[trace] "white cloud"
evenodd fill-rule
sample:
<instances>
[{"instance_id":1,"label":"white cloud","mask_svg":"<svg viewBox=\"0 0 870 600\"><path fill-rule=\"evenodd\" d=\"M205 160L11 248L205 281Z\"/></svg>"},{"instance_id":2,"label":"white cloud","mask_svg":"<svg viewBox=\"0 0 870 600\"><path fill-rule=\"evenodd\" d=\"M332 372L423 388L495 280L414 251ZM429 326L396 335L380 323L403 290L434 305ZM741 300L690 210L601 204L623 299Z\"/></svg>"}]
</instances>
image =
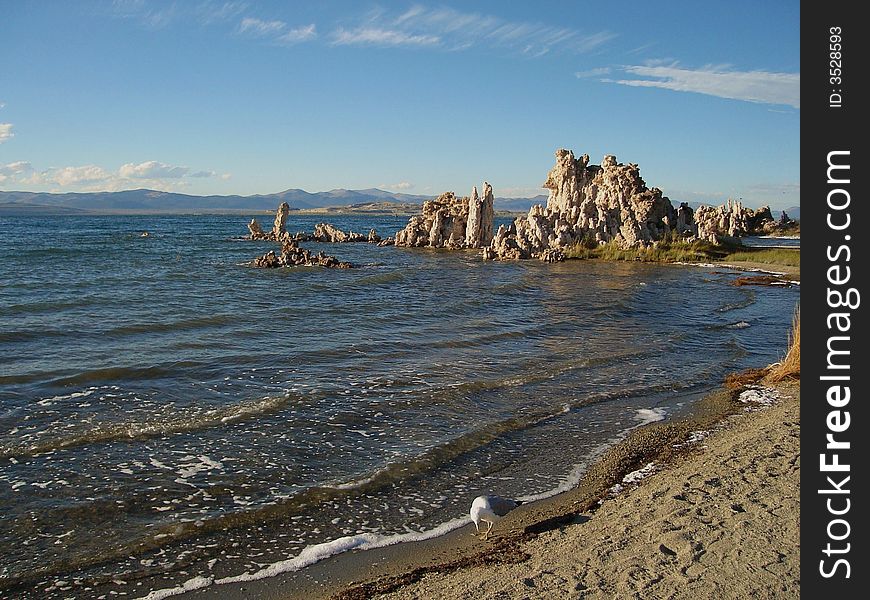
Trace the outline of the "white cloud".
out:
<instances>
[{"instance_id":1,"label":"white cloud","mask_svg":"<svg viewBox=\"0 0 870 600\"><path fill-rule=\"evenodd\" d=\"M390 46L430 46L438 44L440 40L439 36L428 35L416 35L393 29L385 29L369 27L361 27L350 31L339 27L333 34L333 45L367 45Z\"/></svg>"},{"instance_id":2,"label":"white cloud","mask_svg":"<svg viewBox=\"0 0 870 600\"><path fill-rule=\"evenodd\" d=\"M622 68L627 74L638 77L638 79L602 80L607 82L638 87L655 87L678 91L699 93L718 97L759 103L788 105L798 109L800 105L800 73L781 73L762 71L733 71L724 66L708 66L698 69L681 68L676 62L669 65L659 65L629 66Z\"/></svg>"},{"instance_id":3,"label":"white cloud","mask_svg":"<svg viewBox=\"0 0 870 600\"><path fill-rule=\"evenodd\" d=\"M190 173L187 177L198 178L205 178L216 177L218 174L214 171L195 171L197 172Z\"/></svg>"},{"instance_id":4,"label":"white cloud","mask_svg":"<svg viewBox=\"0 0 870 600\"><path fill-rule=\"evenodd\" d=\"M113 191L143 187L167 191L188 186L190 178L218 178L225 181L232 176L228 173L220 174L211 170L190 171L189 167L175 166L155 161L147 161L139 164L129 163L123 165L115 172L96 165L70 166L57 168L53 167L40 171L35 170L30 162L18 161L0 166L0 182L21 184L41 188L53 186L52 190L72 189L83 191Z\"/></svg>"},{"instance_id":5,"label":"white cloud","mask_svg":"<svg viewBox=\"0 0 870 600\"><path fill-rule=\"evenodd\" d=\"M189 171L188 167L175 166L151 160L138 164L128 163L121 166L119 170L119 175L124 178L150 179L169 178L177 178L184 177Z\"/></svg>"},{"instance_id":6,"label":"white cloud","mask_svg":"<svg viewBox=\"0 0 870 600\"><path fill-rule=\"evenodd\" d=\"M31 163L24 161L17 161L4 165L0 165L0 174L7 175L7 176L24 174L33 171Z\"/></svg>"},{"instance_id":7,"label":"white cloud","mask_svg":"<svg viewBox=\"0 0 870 600\"><path fill-rule=\"evenodd\" d=\"M247 17L241 20L239 27L239 32L245 34L249 34L261 37L273 35L277 35L285 29L287 25L285 22L278 20L266 21L255 18Z\"/></svg>"},{"instance_id":8,"label":"white cloud","mask_svg":"<svg viewBox=\"0 0 870 600\"><path fill-rule=\"evenodd\" d=\"M54 183L63 186L76 186L104 182L109 180L112 176L109 172L98 166L94 165L87 165L78 167L65 167L57 169L52 169L39 175L38 179L50 183Z\"/></svg>"},{"instance_id":9,"label":"white cloud","mask_svg":"<svg viewBox=\"0 0 870 600\"><path fill-rule=\"evenodd\" d=\"M380 187L390 190L406 190L414 188L414 184L406 181L403 181L398 183L392 184L385 184Z\"/></svg>"},{"instance_id":10,"label":"white cloud","mask_svg":"<svg viewBox=\"0 0 870 600\"><path fill-rule=\"evenodd\" d=\"M595 68L582 71L578 71L574 73L575 77L580 78L598 77L609 74L611 72L611 68L607 67L602 67L598 68Z\"/></svg>"},{"instance_id":11,"label":"white cloud","mask_svg":"<svg viewBox=\"0 0 870 600\"><path fill-rule=\"evenodd\" d=\"M310 40L317 37L316 27L314 23L309 25L291 29L277 38L276 41L281 44L290 45Z\"/></svg>"},{"instance_id":12,"label":"white cloud","mask_svg":"<svg viewBox=\"0 0 870 600\"><path fill-rule=\"evenodd\" d=\"M13 125L10 123L0 123L0 145L15 136L12 130Z\"/></svg>"}]
</instances>

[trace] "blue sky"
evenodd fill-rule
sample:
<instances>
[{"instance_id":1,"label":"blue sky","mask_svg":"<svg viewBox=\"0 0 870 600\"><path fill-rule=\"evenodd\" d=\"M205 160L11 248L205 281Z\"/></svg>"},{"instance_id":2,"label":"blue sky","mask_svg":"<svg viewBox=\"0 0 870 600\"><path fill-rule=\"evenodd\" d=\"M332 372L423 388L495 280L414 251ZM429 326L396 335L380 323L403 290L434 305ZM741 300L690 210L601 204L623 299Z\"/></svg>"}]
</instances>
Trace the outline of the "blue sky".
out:
<instances>
[{"instance_id":1,"label":"blue sky","mask_svg":"<svg viewBox=\"0 0 870 600\"><path fill-rule=\"evenodd\" d=\"M557 148L566 147L599 163L605 153L639 165L647 185L659 187L672 199L718 203L731 196L751 206L769 204L775 209L799 204L799 2L791 2L399 2L273 2L241 0L31 2L4 0L0 3L0 190L79 191L151 188L198 194L257 194L297 187L312 191L377 187L414 194L464 193L488 179L498 196L538 195Z\"/></svg>"}]
</instances>

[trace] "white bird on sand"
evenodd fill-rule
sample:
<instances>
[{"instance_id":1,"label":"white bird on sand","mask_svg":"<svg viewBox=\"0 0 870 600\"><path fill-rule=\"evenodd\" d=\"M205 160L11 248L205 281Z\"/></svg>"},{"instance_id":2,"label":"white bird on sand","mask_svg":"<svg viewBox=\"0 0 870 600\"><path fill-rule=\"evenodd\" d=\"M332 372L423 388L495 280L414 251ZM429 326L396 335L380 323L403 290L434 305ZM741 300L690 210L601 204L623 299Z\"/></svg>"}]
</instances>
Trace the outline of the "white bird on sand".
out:
<instances>
[{"instance_id":1,"label":"white bird on sand","mask_svg":"<svg viewBox=\"0 0 870 600\"><path fill-rule=\"evenodd\" d=\"M523 502L492 495L482 495L474 499L470 511L470 515L475 525L478 534L480 534L480 521L486 522L488 526L481 539L486 540L496 521L521 504Z\"/></svg>"}]
</instances>

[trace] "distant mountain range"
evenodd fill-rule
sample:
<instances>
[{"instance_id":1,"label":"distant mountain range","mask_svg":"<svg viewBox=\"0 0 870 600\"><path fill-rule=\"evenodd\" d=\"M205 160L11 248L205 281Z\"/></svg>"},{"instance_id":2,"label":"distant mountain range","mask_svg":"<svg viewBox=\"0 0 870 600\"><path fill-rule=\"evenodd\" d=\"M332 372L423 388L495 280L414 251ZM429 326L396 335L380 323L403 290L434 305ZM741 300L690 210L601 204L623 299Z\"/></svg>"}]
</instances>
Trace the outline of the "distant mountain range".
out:
<instances>
[{"instance_id":1,"label":"distant mountain range","mask_svg":"<svg viewBox=\"0 0 870 600\"><path fill-rule=\"evenodd\" d=\"M60 193L0 191L0 214L46 214L166 212L234 211L273 211L282 202L286 202L294 209L352 208L358 205L420 204L435 196L395 193L373 188L361 190L336 189L331 191L311 193L301 189L290 189L272 194L244 196L235 195L221 196L215 195L201 196L141 189L112 192ZM495 198L495 209L503 211L527 211L533 204L546 202L546 195L541 195L531 198Z\"/></svg>"},{"instance_id":2,"label":"distant mountain range","mask_svg":"<svg viewBox=\"0 0 870 600\"><path fill-rule=\"evenodd\" d=\"M0 215L118 213L156 213L274 211L281 202L287 202L293 210L345 209L369 212L394 210L408 212L409 207L420 205L435 196L397 193L373 188L361 190L338 189L313 193L300 189L291 189L271 194L244 196L234 195L222 196L218 195L200 196L142 189L113 192L62 193L0 191ZM547 196L543 194L528 198L495 198L496 211L527 212L533 204L546 204ZM800 220L800 206L784 209L792 219ZM781 211L773 211L774 217L778 217ZM694 209L701 204L690 202Z\"/></svg>"}]
</instances>

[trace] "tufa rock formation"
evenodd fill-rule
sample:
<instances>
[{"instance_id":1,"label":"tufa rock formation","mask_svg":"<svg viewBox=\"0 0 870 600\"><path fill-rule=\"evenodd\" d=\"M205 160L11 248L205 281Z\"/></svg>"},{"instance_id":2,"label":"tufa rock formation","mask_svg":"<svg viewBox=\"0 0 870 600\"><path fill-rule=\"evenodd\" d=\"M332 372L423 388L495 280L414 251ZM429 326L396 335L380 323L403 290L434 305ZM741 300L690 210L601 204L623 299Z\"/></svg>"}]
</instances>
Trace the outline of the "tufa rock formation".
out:
<instances>
[{"instance_id":1,"label":"tufa rock formation","mask_svg":"<svg viewBox=\"0 0 870 600\"><path fill-rule=\"evenodd\" d=\"M435 199L423 202L422 215L412 217L404 229L398 232L395 237L395 246L449 248L453 249L466 248L478 248L488 245L492 238L494 212L492 187L485 181L483 198L479 197L477 187L473 188L471 197L457 198L453 192L445 192Z\"/></svg>"},{"instance_id":2,"label":"tufa rock formation","mask_svg":"<svg viewBox=\"0 0 870 600\"><path fill-rule=\"evenodd\" d=\"M300 248L297 242L285 232L282 241L281 255L276 255L275 251L270 251L252 261L251 265L260 268L274 268L296 266L321 266L331 268L352 268L351 263L340 261L336 258L320 252L314 256L309 250Z\"/></svg>"},{"instance_id":3,"label":"tufa rock formation","mask_svg":"<svg viewBox=\"0 0 870 600\"><path fill-rule=\"evenodd\" d=\"M306 237L311 240L329 243L341 243L364 242L380 245L390 245L388 244L381 244L382 240L374 228L371 228L367 235L350 231L345 232L327 223L321 223L316 226L313 235ZM297 239L299 239L305 234L297 234Z\"/></svg>"},{"instance_id":4,"label":"tufa rock formation","mask_svg":"<svg viewBox=\"0 0 870 600\"><path fill-rule=\"evenodd\" d=\"M313 235L311 239L322 242L333 243L364 242L368 242L368 237L362 234L351 231L345 232L327 223L319 223L315 228Z\"/></svg>"},{"instance_id":5,"label":"tufa rock formation","mask_svg":"<svg viewBox=\"0 0 870 600\"><path fill-rule=\"evenodd\" d=\"M260 225L254 217L248 225L248 227L250 234L250 239L255 240L266 240L270 239L270 235L265 233L262 229Z\"/></svg>"},{"instance_id":6,"label":"tufa rock formation","mask_svg":"<svg viewBox=\"0 0 870 600\"><path fill-rule=\"evenodd\" d=\"M373 234L377 237L373 229L368 237L351 232L345 233L325 223L319 224L315 230L314 235L299 233L292 235L286 230L286 222L290 207L285 201L278 207L272 231L267 233L263 231L258 222L254 219L248 224L251 240L263 240L276 241L281 244L281 251L280 255L274 251L270 251L252 261L251 266L261 268L274 268L294 266L322 266L332 268L352 268L351 264L320 252L315 255L308 250L300 248L299 242L308 240L331 241L368 241Z\"/></svg>"},{"instance_id":7,"label":"tufa rock formation","mask_svg":"<svg viewBox=\"0 0 870 600\"><path fill-rule=\"evenodd\" d=\"M282 202L276 211L276 215L273 226L272 233L274 239L279 240L282 234L286 232L286 227L285 227L290 208L288 203Z\"/></svg>"},{"instance_id":8,"label":"tufa rock formation","mask_svg":"<svg viewBox=\"0 0 870 600\"><path fill-rule=\"evenodd\" d=\"M250 235L250 239L255 240L280 241L282 237L286 232L286 221L289 214L290 208L288 203L284 202L277 209L275 218L273 228L270 232L265 232L254 217L248 225Z\"/></svg>"},{"instance_id":9,"label":"tufa rock formation","mask_svg":"<svg viewBox=\"0 0 870 600\"><path fill-rule=\"evenodd\" d=\"M702 206L697 209L694 217L697 228L697 236L712 243L720 243L723 239L741 237L748 235L768 235L791 229L797 226L796 222L788 218L787 214L783 213L778 221L774 220L769 206L764 206L755 210L743 207L741 203L730 199L724 204L717 207Z\"/></svg>"},{"instance_id":10,"label":"tufa rock formation","mask_svg":"<svg viewBox=\"0 0 870 600\"><path fill-rule=\"evenodd\" d=\"M518 217L510 227L501 226L484 254L484 258L540 258L548 262L564 260L563 249L577 243L604 243L614 241L624 248L646 246L671 234L693 235L692 210L685 203L676 210L658 188L647 188L636 164L619 164L614 155L605 155L601 165L590 165L588 154L576 159L570 150L561 149L556 152L556 163L543 185L550 190L546 207L534 205L525 217Z\"/></svg>"}]
</instances>

